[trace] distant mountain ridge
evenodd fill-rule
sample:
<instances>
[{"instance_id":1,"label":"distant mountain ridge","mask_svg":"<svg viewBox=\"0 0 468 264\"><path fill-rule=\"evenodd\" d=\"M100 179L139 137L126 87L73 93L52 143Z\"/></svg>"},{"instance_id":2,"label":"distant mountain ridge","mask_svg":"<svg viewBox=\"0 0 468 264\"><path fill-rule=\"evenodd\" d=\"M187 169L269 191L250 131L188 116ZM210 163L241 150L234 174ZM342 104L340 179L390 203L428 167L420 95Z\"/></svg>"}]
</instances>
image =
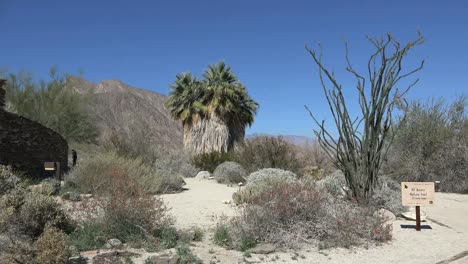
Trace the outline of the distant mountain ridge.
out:
<instances>
[{"instance_id":1,"label":"distant mountain ridge","mask_svg":"<svg viewBox=\"0 0 468 264\"><path fill-rule=\"evenodd\" d=\"M70 77L68 81L71 87L80 93L88 94L91 99L87 109L97 118L96 123L100 132L99 141L103 142L113 136L118 136L131 142L136 139L146 144L150 144L156 147L162 147L177 148L182 147L183 133L181 124L173 120L164 105L168 97L162 94L139 88L133 87L117 80L106 80L98 83L94 83L78 77Z\"/></svg>"}]
</instances>

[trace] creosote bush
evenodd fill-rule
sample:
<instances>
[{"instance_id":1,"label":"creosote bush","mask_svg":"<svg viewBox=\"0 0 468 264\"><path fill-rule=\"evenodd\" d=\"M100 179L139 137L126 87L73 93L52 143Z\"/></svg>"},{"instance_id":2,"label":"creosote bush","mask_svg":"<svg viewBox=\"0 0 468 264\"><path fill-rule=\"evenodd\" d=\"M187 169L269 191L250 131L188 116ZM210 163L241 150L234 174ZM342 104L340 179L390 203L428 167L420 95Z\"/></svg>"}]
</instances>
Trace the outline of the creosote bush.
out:
<instances>
[{"instance_id":1,"label":"creosote bush","mask_svg":"<svg viewBox=\"0 0 468 264\"><path fill-rule=\"evenodd\" d=\"M263 169L250 174L247 178L247 183L243 189L233 194L233 201L237 204L241 204L247 202L252 199L259 195L266 190L289 183L297 181L297 176L293 173L289 171L285 171L280 169L275 169L270 168L266 169Z\"/></svg>"},{"instance_id":2,"label":"creosote bush","mask_svg":"<svg viewBox=\"0 0 468 264\"><path fill-rule=\"evenodd\" d=\"M67 235L60 230L56 228L51 227L46 229L41 235L35 243L37 252L35 259L35 263L40 264L60 264L67 263L68 259L71 255L69 247L69 243Z\"/></svg>"},{"instance_id":3,"label":"creosote bush","mask_svg":"<svg viewBox=\"0 0 468 264\"><path fill-rule=\"evenodd\" d=\"M212 152L195 155L192 159L192 164L197 168L201 170L210 171L208 172L213 173L216 168L221 164L227 161L235 161L236 159L235 154L232 152L218 152L214 151L216 152Z\"/></svg>"},{"instance_id":4,"label":"creosote bush","mask_svg":"<svg viewBox=\"0 0 468 264\"><path fill-rule=\"evenodd\" d=\"M300 164L296 156L296 147L280 137L260 136L262 137L256 137L245 142L244 146L239 150L238 157L238 162L246 168L250 173L265 168L276 168L295 172L299 172Z\"/></svg>"},{"instance_id":5,"label":"creosote bush","mask_svg":"<svg viewBox=\"0 0 468 264\"><path fill-rule=\"evenodd\" d=\"M414 101L405 109L405 117L398 123L399 129L396 134L393 146L390 150L388 159L384 171L398 181L440 181L440 191L468 193L468 118L467 111L468 101L466 96L461 96L450 104L446 104L442 99L425 102Z\"/></svg>"},{"instance_id":6,"label":"creosote bush","mask_svg":"<svg viewBox=\"0 0 468 264\"><path fill-rule=\"evenodd\" d=\"M145 193L162 193L179 191L184 183L181 176L168 173L159 173L151 167L138 158L131 158L119 156L114 152L104 152L84 161L68 175L67 180L75 183L82 192L91 193L98 195L105 195L110 192L109 188L114 180L114 172L119 171L126 174L131 179L138 183Z\"/></svg>"}]
</instances>

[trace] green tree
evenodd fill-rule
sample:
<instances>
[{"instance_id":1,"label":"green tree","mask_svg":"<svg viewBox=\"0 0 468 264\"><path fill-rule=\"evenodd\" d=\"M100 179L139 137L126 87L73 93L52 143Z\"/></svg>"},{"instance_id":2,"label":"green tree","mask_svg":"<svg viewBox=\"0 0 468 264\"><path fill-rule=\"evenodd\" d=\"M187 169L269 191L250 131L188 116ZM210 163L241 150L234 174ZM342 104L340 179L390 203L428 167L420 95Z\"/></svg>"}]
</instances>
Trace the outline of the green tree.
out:
<instances>
[{"instance_id":1,"label":"green tree","mask_svg":"<svg viewBox=\"0 0 468 264\"><path fill-rule=\"evenodd\" d=\"M325 127L325 121L318 121L310 111L309 112L319 128L315 133L321 145L334 162L336 166L343 171L348 185L353 196L360 202L366 202L371 195L373 189L377 182L378 174L391 143L393 123L392 113L396 104L400 102L405 93L417 83L419 79L409 83L405 90L400 91L396 85L402 85L400 81L423 69L424 60L414 69L403 73L402 61L414 46L421 45L424 41L423 35L419 34L417 39L403 46L388 33L386 38L374 39L368 38L376 50L369 58L367 68L367 78L357 72L350 63L347 44L345 45L347 66L346 70L355 77L361 113L357 118L350 117L349 106L343 93L342 85L338 83L333 72L331 72L323 65L321 47L319 53L306 47L319 69L319 76L339 137L334 137ZM327 88L327 79L331 88Z\"/></svg>"},{"instance_id":2,"label":"green tree","mask_svg":"<svg viewBox=\"0 0 468 264\"><path fill-rule=\"evenodd\" d=\"M62 135L67 141L84 142L93 142L97 135L97 130L94 124L92 116L86 110L86 106L88 98L86 94L81 94L73 84L67 81L66 76L58 74L55 68L51 68L50 73L50 80L46 81L42 80L38 82L33 81L32 74L24 72L16 74L10 74L7 76L6 95L6 110L40 123Z\"/></svg>"},{"instance_id":3,"label":"green tree","mask_svg":"<svg viewBox=\"0 0 468 264\"><path fill-rule=\"evenodd\" d=\"M243 142L246 126L252 124L259 104L249 96L245 87L238 79L232 71L231 67L227 66L223 61L215 65L209 65L203 76L203 80L198 80L189 73L179 74L171 88L171 92L168 100L165 105L169 110L173 118L181 121L184 128L184 146L196 153L207 153L215 151L220 152L226 152L236 147Z\"/></svg>"}]
</instances>

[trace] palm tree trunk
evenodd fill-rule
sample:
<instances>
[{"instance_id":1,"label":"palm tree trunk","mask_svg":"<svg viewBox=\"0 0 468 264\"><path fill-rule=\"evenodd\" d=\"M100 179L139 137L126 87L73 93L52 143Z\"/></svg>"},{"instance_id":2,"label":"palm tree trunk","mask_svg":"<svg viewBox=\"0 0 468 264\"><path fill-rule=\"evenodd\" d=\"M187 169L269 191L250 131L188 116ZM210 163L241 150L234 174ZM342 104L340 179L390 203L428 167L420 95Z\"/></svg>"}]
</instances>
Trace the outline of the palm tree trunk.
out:
<instances>
[{"instance_id":1,"label":"palm tree trunk","mask_svg":"<svg viewBox=\"0 0 468 264\"><path fill-rule=\"evenodd\" d=\"M245 132L245 128L242 126L235 126L230 128L226 121L221 118L215 113L211 113L208 117L194 119L192 123L188 124L184 124L184 144L185 148L192 151L196 154L215 152L226 152L238 146L243 140Z\"/></svg>"}]
</instances>

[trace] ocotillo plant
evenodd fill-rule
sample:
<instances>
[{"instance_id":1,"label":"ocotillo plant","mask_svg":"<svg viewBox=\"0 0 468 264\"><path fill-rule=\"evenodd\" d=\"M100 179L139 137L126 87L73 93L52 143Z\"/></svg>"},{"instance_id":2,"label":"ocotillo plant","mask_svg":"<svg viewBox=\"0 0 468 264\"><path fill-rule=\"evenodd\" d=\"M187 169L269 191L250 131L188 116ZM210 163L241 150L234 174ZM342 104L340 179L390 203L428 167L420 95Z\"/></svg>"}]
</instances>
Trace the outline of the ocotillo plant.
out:
<instances>
[{"instance_id":1,"label":"ocotillo plant","mask_svg":"<svg viewBox=\"0 0 468 264\"><path fill-rule=\"evenodd\" d=\"M356 86L359 97L359 103L362 115L355 118L350 117L348 105L343 94L343 87L336 79L333 72L329 71L322 63L322 47L319 43L319 53L306 47L319 69L319 76L338 134L336 138L325 126L325 121L319 122L310 110L306 107L319 129L314 131L322 147L334 162L334 163L344 174L351 193L360 203L368 200L377 181L378 173L391 143L393 124L392 113L395 105L399 103L408 90L418 82L419 78L408 84L401 92L396 86L401 80L414 74L423 68L424 60L416 68L403 72L402 61L413 47L423 44L426 39L418 32L418 38L414 41L410 42L403 46L389 34L384 38L375 39L368 37L369 41L375 46L376 50L370 57L367 65L368 71L367 78L357 72L350 63L348 46L345 42L347 66L346 70L356 78Z\"/></svg>"}]
</instances>

